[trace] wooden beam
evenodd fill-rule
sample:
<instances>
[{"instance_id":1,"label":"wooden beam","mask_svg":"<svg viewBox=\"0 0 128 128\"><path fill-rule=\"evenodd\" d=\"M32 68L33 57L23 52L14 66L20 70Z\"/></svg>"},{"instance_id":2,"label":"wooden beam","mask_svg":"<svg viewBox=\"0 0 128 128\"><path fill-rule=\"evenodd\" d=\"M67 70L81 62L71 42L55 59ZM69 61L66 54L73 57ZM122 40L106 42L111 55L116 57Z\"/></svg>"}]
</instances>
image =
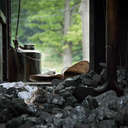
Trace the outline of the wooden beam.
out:
<instances>
[{"instance_id":1,"label":"wooden beam","mask_svg":"<svg viewBox=\"0 0 128 128\"><path fill-rule=\"evenodd\" d=\"M90 66L91 70L93 70L97 72L100 72L101 70L101 66L100 68L99 63L104 62L106 62L105 57L106 56L105 53L105 42L106 44L105 37L105 12L106 4L106 0L90 0Z\"/></svg>"},{"instance_id":2,"label":"wooden beam","mask_svg":"<svg viewBox=\"0 0 128 128\"><path fill-rule=\"evenodd\" d=\"M118 59L118 51L117 47L118 49L119 39L119 19L120 21L118 14L118 0L107 0L106 9L106 26L107 34L106 32L107 47L106 45L107 50L105 51L107 51L106 55L107 55L106 57L108 69L108 74L109 78L113 81L113 80L115 76Z\"/></svg>"},{"instance_id":3,"label":"wooden beam","mask_svg":"<svg viewBox=\"0 0 128 128\"><path fill-rule=\"evenodd\" d=\"M44 87L47 86L52 86L52 82L24 82L25 85L36 86Z\"/></svg>"},{"instance_id":4,"label":"wooden beam","mask_svg":"<svg viewBox=\"0 0 128 128\"><path fill-rule=\"evenodd\" d=\"M2 39L2 24L0 22L0 81L4 80L3 79L3 51L2 48L3 50Z\"/></svg>"},{"instance_id":5,"label":"wooden beam","mask_svg":"<svg viewBox=\"0 0 128 128\"><path fill-rule=\"evenodd\" d=\"M90 36L89 34L90 38L89 37L90 41L90 47L89 45L90 51L90 65L89 66L91 70L94 70L95 68L95 64L94 57L95 59L94 55L95 51L95 48L94 37L95 39L94 34L94 30L95 32L94 25L94 7L95 1L94 0L90 0L90 4L89 2L90 7L89 8L90 14L89 18L90 22Z\"/></svg>"}]
</instances>

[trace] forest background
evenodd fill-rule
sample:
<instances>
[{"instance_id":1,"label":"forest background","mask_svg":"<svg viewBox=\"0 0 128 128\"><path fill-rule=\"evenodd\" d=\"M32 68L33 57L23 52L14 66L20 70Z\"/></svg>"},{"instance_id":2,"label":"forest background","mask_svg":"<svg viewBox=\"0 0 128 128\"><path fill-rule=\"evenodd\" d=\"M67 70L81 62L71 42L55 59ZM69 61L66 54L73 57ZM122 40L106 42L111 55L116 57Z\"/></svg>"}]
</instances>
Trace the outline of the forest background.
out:
<instances>
[{"instance_id":1,"label":"forest background","mask_svg":"<svg viewBox=\"0 0 128 128\"><path fill-rule=\"evenodd\" d=\"M48 70L49 69L54 69L58 72L61 72L64 67L68 67L73 64L81 60L83 60L83 55L84 57L82 50L83 45L82 44L82 19L80 13L80 9L81 1L79 0L21 0L21 8L20 21L18 34L18 38L20 45L27 44L34 44L37 50L38 49L41 53L42 57L41 62L42 72L44 72ZM16 25L17 20L18 6L18 0L12 0L12 6L11 4L12 12L11 20L12 34L12 41L15 37Z\"/></svg>"}]
</instances>

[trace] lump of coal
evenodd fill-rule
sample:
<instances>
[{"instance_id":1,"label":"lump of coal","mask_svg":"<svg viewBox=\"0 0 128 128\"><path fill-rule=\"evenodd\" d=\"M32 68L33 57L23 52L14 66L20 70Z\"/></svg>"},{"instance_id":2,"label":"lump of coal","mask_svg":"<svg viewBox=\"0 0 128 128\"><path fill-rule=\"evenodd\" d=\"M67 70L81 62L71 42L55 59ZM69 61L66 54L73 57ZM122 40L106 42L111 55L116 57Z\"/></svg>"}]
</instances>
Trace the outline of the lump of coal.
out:
<instances>
[{"instance_id":1,"label":"lump of coal","mask_svg":"<svg viewBox=\"0 0 128 128\"><path fill-rule=\"evenodd\" d=\"M80 76L81 82L83 85L91 86L95 87L98 86L98 85L101 80L101 76L92 71L88 72L90 73L84 74Z\"/></svg>"},{"instance_id":2,"label":"lump of coal","mask_svg":"<svg viewBox=\"0 0 128 128\"><path fill-rule=\"evenodd\" d=\"M104 106L109 104L111 102L113 101L111 100L116 101L117 100L117 96L115 91L109 90L111 91L108 91L96 97L95 97L98 103L98 105Z\"/></svg>"},{"instance_id":3,"label":"lump of coal","mask_svg":"<svg viewBox=\"0 0 128 128\"><path fill-rule=\"evenodd\" d=\"M55 89L55 90L57 93L63 89L65 89L67 87L75 87L79 85L80 81L79 80L79 76L75 76L75 77L65 79L65 80L58 84L56 88Z\"/></svg>"},{"instance_id":4,"label":"lump of coal","mask_svg":"<svg viewBox=\"0 0 128 128\"><path fill-rule=\"evenodd\" d=\"M93 96L97 96L98 95L96 91L92 88L89 88L87 87L82 86L80 87L75 88L73 94L76 98L78 101L79 102L81 103L85 98L86 97L90 95Z\"/></svg>"},{"instance_id":5,"label":"lump of coal","mask_svg":"<svg viewBox=\"0 0 128 128\"><path fill-rule=\"evenodd\" d=\"M77 99L73 96L72 95L70 96L65 98L65 103L66 101L65 106L68 106L66 105L70 106L69 105L74 106L78 103Z\"/></svg>"},{"instance_id":6,"label":"lump of coal","mask_svg":"<svg viewBox=\"0 0 128 128\"><path fill-rule=\"evenodd\" d=\"M17 98L17 90L11 87L9 91L1 87L0 88L0 123L2 123L5 128L107 128L105 127L112 128L126 128L128 125L128 95L124 95L120 97L118 97L115 91L109 90L101 94L98 94L95 89L101 84L104 83L100 81L104 80L97 74L93 72L89 72L88 74L79 75L75 77L66 79L62 81L54 81L52 87L46 87L40 88L34 93L33 97L33 104L26 105L23 100Z\"/></svg>"},{"instance_id":7,"label":"lump of coal","mask_svg":"<svg viewBox=\"0 0 128 128\"><path fill-rule=\"evenodd\" d=\"M33 117L29 117L26 115L22 115L22 116L15 118L11 119L13 120L8 121L7 125L6 123L6 128L29 128L37 124L38 120L37 122L37 118Z\"/></svg>"},{"instance_id":8,"label":"lump of coal","mask_svg":"<svg viewBox=\"0 0 128 128\"><path fill-rule=\"evenodd\" d=\"M43 122L46 123L52 123L53 117L52 115L47 112L43 112L43 111L39 113L39 119L43 124Z\"/></svg>"},{"instance_id":9,"label":"lump of coal","mask_svg":"<svg viewBox=\"0 0 128 128\"><path fill-rule=\"evenodd\" d=\"M128 126L128 117L127 119L128 115L128 102L122 106L119 111L116 117L116 122L117 120L118 124Z\"/></svg>"},{"instance_id":10,"label":"lump of coal","mask_svg":"<svg viewBox=\"0 0 128 128\"><path fill-rule=\"evenodd\" d=\"M63 81L58 79L53 79L55 80L52 80L52 86L56 86L55 87L60 83Z\"/></svg>"},{"instance_id":11,"label":"lump of coal","mask_svg":"<svg viewBox=\"0 0 128 128\"><path fill-rule=\"evenodd\" d=\"M48 102L49 104L62 105L64 104L65 100L62 96L56 94L54 95L50 95L47 100L48 100Z\"/></svg>"},{"instance_id":12,"label":"lump of coal","mask_svg":"<svg viewBox=\"0 0 128 128\"><path fill-rule=\"evenodd\" d=\"M105 121L101 121L99 124L99 127L97 128L117 128L117 126L114 120L103 120Z\"/></svg>"},{"instance_id":13,"label":"lump of coal","mask_svg":"<svg viewBox=\"0 0 128 128\"><path fill-rule=\"evenodd\" d=\"M74 128L75 124L76 124L76 120L75 120L70 117L68 117L64 119L63 122L62 128Z\"/></svg>"},{"instance_id":14,"label":"lump of coal","mask_svg":"<svg viewBox=\"0 0 128 128\"><path fill-rule=\"evenodd\" d=\"M74 108L71 106L67 106L64 108L64 112L63 113L65 118L69 116L71 112L71 110Z\"/></svg>"},{"instance_id":15,"label":"lump of coal","mask_svg":"<svg viewBox=\"0 0 128 128\"><path fill-rule=\"evenodd\" d=\"M117 112L115 112L111 110L106 107L100 107L96 109L97 116L97 120L101 121L107 119L113 119L117 116Z\"/></svg>"},{"instance_id":16,"label":"lump of coal","mask_svg":"<svg viewBox=\"0 0 128 128\"><path fill-rule=\"evenodd\" d=\"M40 109L43 111L50 113L52 113L54 107L55 109L56 105L54 104L44 103L42 108Z\"/></svg>"},{"instance_id":17,"label":"lump of coal","mask_svg":"<svg viewBox=\"0 0 128 128\"><path fill-rule=\"evenodd\" d=\"M33 95L30 100L30 102L35 104L38 105L42 103L46 103L47 101L48 92L45 90L41 88L38 88L37 90Z\"/></svg>"},{"instance_id":18,"label":"lump of coal","mask_svg":"<svg viewBox=\"0 0 128 128\"><path fill-rule=\"evenodd\" d=\"M8 89L4 88L0 86L0 94L3 95L7 96L11 98L11 97L14 98L12 97L18 98L18 89L12 88L12 87Z\"/></svg>"},{"instance_id":19,"label":"lump of coal","mask_svg":"<svg viewBox=\"0 0 128 128\"><path fill-rule=\"evenodd\" d=\"M90 109L90 110L94 109L98 107L98 103L96 99L91 96L87 96L83 101L82 104L86 109Z\"/></svg>"},{"instance_id":20,"label":"lump of coal","mask_svg":"<svg viewBox=\"0 0 128 128\"><path fill-rule=\"evenodd\" d=\"M55 126L60 127L63 125L63 118L62 120L63 114L61 113L57 113L59 114L54 115L53 122Z\"/></svg>"},{"instance_id":21,"label":"lump of coal","mask_svg":"<svg viewBox=\"0 0 128 128\"><path fill-rule=\"evenodd\" d=\"M125 89L128 89L128 69L121 67L123 68L118 68L117 73L117 82L116 86L118 90L122 93L124 93Z\"/></svg>"},{"instance_id":22,"label":"lump of coal","mask_svg":"<svg viewBox=\"0 0 128 128\"><path fill-rule=\"evenodd\" d=\"M82 122L86 119L86 115L85 110L83 106L77 106L73 109L72 110L70 114L70 117L75 120L77 121L75 122Z\"/></svg>"},{"instance_id":23,"label":"lump of coal","mask_svg":"<svg viewBox=\"0 0 128 128\"><path fill-rule=\"evenodd\" d=\"M1 96L0 99L0 122L3 123L1 122L6 122L11 119L15 117L19 116L25 113L28 114L32 113L28 110L28 108L26 104L25 104L23 100L16 98L12 98L14 99L3 96Z\"/></svg>"}]
</instances>

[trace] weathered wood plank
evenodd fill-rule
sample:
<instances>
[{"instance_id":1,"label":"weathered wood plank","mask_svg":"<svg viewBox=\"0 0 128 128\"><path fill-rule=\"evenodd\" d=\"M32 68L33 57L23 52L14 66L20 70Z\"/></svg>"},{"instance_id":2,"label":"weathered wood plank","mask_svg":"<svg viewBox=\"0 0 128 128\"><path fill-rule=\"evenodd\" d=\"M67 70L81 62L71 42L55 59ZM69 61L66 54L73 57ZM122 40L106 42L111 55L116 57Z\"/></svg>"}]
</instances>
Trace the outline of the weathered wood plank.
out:
<instances>
[{"instance_id":1,"label":"weathered wood plank","mask_svg":"<svg viewBox=\"0 0 128 128\"><path fill-rule=\"evenodd\" d=\"M52 83L50 82L27 82L23 83L26 85L35 86L45 87L46 86L52 86Z\"/></svg>"}]
</instances>

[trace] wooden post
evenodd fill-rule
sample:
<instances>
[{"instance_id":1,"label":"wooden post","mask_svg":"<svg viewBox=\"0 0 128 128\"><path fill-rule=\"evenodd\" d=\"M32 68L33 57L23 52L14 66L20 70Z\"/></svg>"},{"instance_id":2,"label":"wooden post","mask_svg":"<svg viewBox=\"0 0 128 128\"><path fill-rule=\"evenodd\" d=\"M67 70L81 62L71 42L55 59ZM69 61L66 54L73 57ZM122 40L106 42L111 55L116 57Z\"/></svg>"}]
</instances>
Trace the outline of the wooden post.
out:
<instances>
[{"instance_id":1,"label":"wooden post","mask_svg":"<svg viewBox=\"0 0 128 128\"><path fill-rule=\"evenodd\" d=\"M90 45L89 43L90 47L89 45L90 53L90 64L89 62L90 65L89 66L91 70L95 70L95 63L94 59L95 61L94 53L95 55L95 49L94 51L95 47L94 38L95 40L94 31L95 31L94 24L94 3L95 1L94 0L90 0L89 6L90 5L89 9L90 13L89 19L90 21L90 36L89 34L90 38Z\"/></svg>"},{"instance_id":2,"label":"wooden post","mask_svg":"<svg viewBox=\"0 0 128 128\"><path fill-rule=\"evenodd\" d=\"M3 26L6 22L6 18L3 12L1 6L0 8L0 81L3 81Z\"/></svg>"},{"instance_id":3,"label":"wooden post","mask_svg":"<svg viewBox=\"0 0 128 128\"><path fill-rule=\"evenodd\" d=\"M119 25L118 21L119 22L118 9L118 0L107 0L106 9L106 34L107 32L106 36L107 44L106 49L107 47L106 52L107 50L106 57L108 69L108 76L110 80L111 78L111 81L114 81L116 74L115 75L116 71L116 70L118 59L117 60L118 54L117 47L119 43Z\"/></svg>"},{"instance_id":4,"label":"wooden post","mask_svg":"<svg viewBox=\"0 0 128 128\"><path fill-rule=\"evenodd\" d=\"M2 57L1 58L0 63L1 67L0 71L1 69L0 74L1 80L6 81L8 80L7 75L8 77L8 65L7 67L8 63L8 47L10 40L10 32L9 30L10 26L9 22L10 24L10 12L11 4L11 0L0 0L0 22L1 26L0 31L1 36L0 41L0 52Z\"/></svg>"},{"instance_id":5,"label":"wooden post","mask_svg":"<svg viewBox=\"0 0 128 128\"><path fill-rule=\"evenodd\" d=\"M2 24L0 22L0 81L4 80L3 79L3 56L2 43Z\"/></svg>"},{"instance_id":6,"label":"wooden post","mask_svg":"<svg viewBox=\"0 0 128 128\"><path fill-rule=\"evenodd\" d=\"M6 0L5 5L6 7L5 11L6 9L6 14L5 14L7 18L6 17L7 21L7 24L4 26L5 30L3 33L6 33L4 37L3 43L4 49L3 48L4 52L5 53L3 53L5 57L3 58L4 60L4 65L3 70L4 76L3 77L4 81L8 81L8 53L11 41L11 0Z\"/></svg>"},{"instance_id":7,"label":"wooden post","mask_svg":"<svg viewBox=\"0 0 128 128\"><path fill-rule=\"evenodd\" d=\"M105 58L106 54L105 49L105 42L106 44L105 37L105 29L106 27L105 22L106 0L89 0L90 8L89 6L90 10L90 69L96 71L96 72L100 72L101 70L101 66L100 68L99 63L104 62L106 62Z\"/></svg>"}]
</instances>

